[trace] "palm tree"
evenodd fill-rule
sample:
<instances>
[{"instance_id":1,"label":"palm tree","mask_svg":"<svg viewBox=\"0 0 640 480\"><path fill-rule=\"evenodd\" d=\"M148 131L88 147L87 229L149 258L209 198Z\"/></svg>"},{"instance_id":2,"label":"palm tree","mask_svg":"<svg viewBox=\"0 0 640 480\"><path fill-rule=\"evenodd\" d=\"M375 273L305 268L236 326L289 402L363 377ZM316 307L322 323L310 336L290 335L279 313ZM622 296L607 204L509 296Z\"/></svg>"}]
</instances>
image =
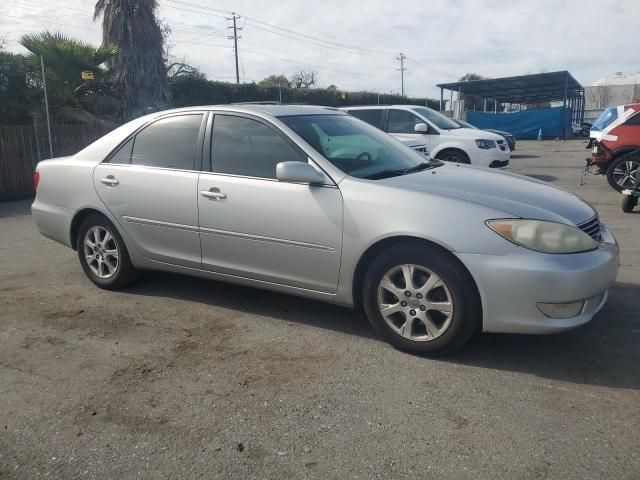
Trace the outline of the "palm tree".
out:
<instances>
[{"instance_id":1,"label":"palm tree","mask_svg":"<svg viewBox=\"0 0 640 480\"><path fill-rule=\"evenodd\" d=\"M94 20L102 16L103 38L104 44L114 43L119 48L118 53L109 60L108 65L111 79L121 98L121 119L127 119L165 107L170 99L170 91L163 52L163 39L160 26L155 16L157 0L98 0L95 7Z\"/></svg>"},{"instance_id":2,"label":"palm tree","mask_svg":"<svg viewBox=\"0 0 640 480\"><path fill-rule=\"evenodd\" d=\"M40 33L23 35L20 42L30 53L26 58L36 73L32 78L39 78L40 62L42 58L46 66L47 76L47 85L52 102L56 105L55 111L65 117L86 123L102 122L95 114L105 109L105 105L113 104L113 99L106 95L104 86L100 83L104 73L101 66L118 51L114 44L106 44L100 47L69 37L62 33L45 31ZM92 71L96 80L89 82L82 80L81 71Z\"/></svg>"}]
</instances>

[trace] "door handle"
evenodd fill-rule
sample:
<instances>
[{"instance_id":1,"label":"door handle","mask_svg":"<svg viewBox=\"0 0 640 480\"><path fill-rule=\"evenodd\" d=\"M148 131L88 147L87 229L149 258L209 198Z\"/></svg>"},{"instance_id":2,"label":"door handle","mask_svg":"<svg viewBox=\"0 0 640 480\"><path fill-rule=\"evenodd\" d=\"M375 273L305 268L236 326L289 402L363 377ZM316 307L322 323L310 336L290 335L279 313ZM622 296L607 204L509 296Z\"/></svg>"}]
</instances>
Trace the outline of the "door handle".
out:
<instances>
[{"instance_id":1,"label":"door handle","mask_svg":"<svg viewBox=\"0 0 640 480\"><path fill-rule=\"evenodd\" d=\"M211 188L213 189L200 191L200 194L205 197L213 200L224 199L227 197L225 193L220 192L218 188L215 189Z\"/></svg>"},{"instance_id":2,"label":"door handle","mask_svg":"<svg viewBox=\"0 0 640 480\"><path fill-rule=\"evenodd\" d=\"M119 183L119 181L112 176L111 175L100 179L100 182L108 186L117 186Z\"/></svg>"}]
</instances>

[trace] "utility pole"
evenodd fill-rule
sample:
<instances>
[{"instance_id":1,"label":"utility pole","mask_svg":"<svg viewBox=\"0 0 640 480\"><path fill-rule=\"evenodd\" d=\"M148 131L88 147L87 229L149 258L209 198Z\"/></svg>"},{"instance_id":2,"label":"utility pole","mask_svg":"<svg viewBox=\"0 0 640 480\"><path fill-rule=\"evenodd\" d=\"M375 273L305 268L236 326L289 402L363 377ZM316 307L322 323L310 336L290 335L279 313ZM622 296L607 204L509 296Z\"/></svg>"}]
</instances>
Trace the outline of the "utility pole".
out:
<instances>
[{"instance_id":1,"label":"utility pole","mask_svg":"<svg viewBox=\"0 0 640 480\"><path fill-rule=\"evenodd\" d=\"M236 73L236 83L239 84L239 74L238 51L238 39L240 38L237 33L237 32L243 28L238 28L236 23L240 16L232 12L232 18L227 18L227 20L232 20L234 26L226 27L233 30L233 35L227 37L232 40L233 38L234 42L235 65Z\"/></svg>"},{"instance_id":2,"label":"utility pole","mask_svg":"<svg viewBox=\"0 0 640 480\"><path fill-rule=\"evenodd\" d=\"M41 67L43 83L44 96L46 115L48 135L50 158L53 158L52 142L50 122L49 108L46 82L44 61L42 54L40 57L41 62Z\"/></svg>"},{"instance_id":3,"label":"utility pole","mask_svg":"<svg viewBox=\"0 0 640 480\"><path fill-rule=\"evenodd\" d=\"M406 69L404 66L404 61L407 57L401 52L398 57L395 58L400 61L401 66L399 70L401 74L401 95L403 96L405 95L404 82L404 72Z\"/></svg>"}]
</instances>

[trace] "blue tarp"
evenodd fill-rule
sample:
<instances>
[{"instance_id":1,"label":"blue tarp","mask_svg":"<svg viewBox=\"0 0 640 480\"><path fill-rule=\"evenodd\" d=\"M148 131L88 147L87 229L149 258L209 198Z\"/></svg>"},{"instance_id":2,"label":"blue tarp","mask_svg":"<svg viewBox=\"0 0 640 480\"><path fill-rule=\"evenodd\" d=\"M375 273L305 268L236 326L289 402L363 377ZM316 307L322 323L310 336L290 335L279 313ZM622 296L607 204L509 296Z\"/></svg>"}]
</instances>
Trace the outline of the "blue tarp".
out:
<instances>
[{"instance_id":1,"label":"blue tarp","mask_svg":"<svg viewBox=\"0 0 640 480\"><path fill-rule=\"evenodd\" d=\"M542 109L530 109L518 112L505 114L501 113L496 114L485 112L467 111L467 121L477 127L483 129L494 129L506 131L514 135L516 139L536 139L540 128L544 138L563 138L563 125L566 132L570 132L570 126L571 113L569 108L560 107Z\"/></svg>"}]
</instances>

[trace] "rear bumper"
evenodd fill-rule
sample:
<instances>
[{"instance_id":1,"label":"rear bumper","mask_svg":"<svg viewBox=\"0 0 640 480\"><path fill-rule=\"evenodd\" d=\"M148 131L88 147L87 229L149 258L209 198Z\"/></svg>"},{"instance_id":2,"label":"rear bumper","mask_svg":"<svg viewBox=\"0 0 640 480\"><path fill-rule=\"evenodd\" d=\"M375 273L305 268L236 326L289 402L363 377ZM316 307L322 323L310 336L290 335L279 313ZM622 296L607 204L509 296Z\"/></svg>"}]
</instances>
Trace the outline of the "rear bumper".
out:
<instances>
[{"instance_id":1,"label":"rear bumper","mask_svg":"<svg viewBox=\"0 0 640 480\"><path fill-rule=\"evenodd\" d=\"M483 331L492 332L538 334L559 332L577 327L590 321L606 302L608 290L615 282L618 268L619 250L615 240L603 224L602 229L603 240L597 250L575 254L555 255L538 253L522 248L516 254L500 256L465 254L457 254L473 276L479 289L483 305ZM541 313L536 303L567 303L585 301L578 315L568 318L550 318Z\"/></svg>"},{"instance_id":2,"label":"rear bumper","mask_svg":"<svg viewBox=\"0 0 640 480\"><path fill-rule=\"evenodd\" d=\"M72 248L70 235L71 229L71 224L75 211L62 207L41 202L36 199L31 207L32 217L34 222L40 233L46 237Z\"/></svg>"}]
</instances>

